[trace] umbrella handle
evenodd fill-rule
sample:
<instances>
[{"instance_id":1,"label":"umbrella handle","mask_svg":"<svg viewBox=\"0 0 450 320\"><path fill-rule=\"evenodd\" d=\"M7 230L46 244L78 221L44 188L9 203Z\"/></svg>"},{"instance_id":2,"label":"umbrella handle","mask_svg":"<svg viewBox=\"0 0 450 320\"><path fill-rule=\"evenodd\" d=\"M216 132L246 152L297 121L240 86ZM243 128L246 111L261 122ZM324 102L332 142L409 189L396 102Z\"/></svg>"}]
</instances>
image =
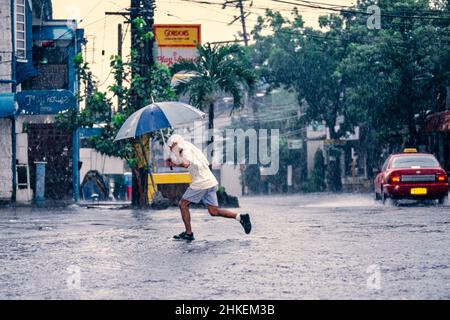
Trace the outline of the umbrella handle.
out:
<instances>
[{"instance_id":1,"label":"umbrella handle","mask_svg":"<svg viewBox=\"0 0 450 320\"><path fill-rule=\"evenodd\" d=\"M162 129L160 129L160 133L163 141L164 146L166 147L166 143ZM170 170L173 171L173 167L171 166L170 165Z\"/></svg>"}]
</instances>

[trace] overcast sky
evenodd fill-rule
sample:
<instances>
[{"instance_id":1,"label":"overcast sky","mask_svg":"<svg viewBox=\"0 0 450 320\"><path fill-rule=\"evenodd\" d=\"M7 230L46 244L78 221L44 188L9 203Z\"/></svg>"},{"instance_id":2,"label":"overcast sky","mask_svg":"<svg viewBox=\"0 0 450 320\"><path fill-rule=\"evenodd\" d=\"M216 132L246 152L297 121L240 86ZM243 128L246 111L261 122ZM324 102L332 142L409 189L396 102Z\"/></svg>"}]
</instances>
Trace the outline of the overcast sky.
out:
<instances>
[{"instance_id":1,"label":"overcast sky","mask_svg":"<svg viewBox=\"0 0 450 320\"><path fill-rule=\"evenodd\" d=\"M120 16L105 16L105 11L120 11L130 6L130 0L53 0L54 19L76 18L81 20L80 27L84 28L88 43L87 61L92 64L92 70L99 80L103 88L113 79L109 75L109 57L117 52L117 25L125 20ZM231 7L223 10L220 5L204 4L181 0L156 0L156 7L155 23L162 24L168 23L179 24L202 24L202 42L233 40L242 27L238 20L232 26L228 25L240 11L236 8ZM253 0L253 6L248 10L252 13L247 17L248 28L250 32L258 15L262 15L265 7L283 12L287 15L294 6L289 4L283 4L270 0ZM298 7L308 26L317 27L318 16L330 12L322 9L303 7ZM350 5L357 0L310 0L322 3L344 5ZM129 54L129 29L124 44L124 54ZM220 4L223 0L205 0L209 2ZM292 0L293 3L301 1ZM307 5L307 0L302 3ZM128 28L124 25L124 31ZM251 1L247 1L248 6ZM101 55L103 50L105 54Z\"/></svg>"}]
</instances>

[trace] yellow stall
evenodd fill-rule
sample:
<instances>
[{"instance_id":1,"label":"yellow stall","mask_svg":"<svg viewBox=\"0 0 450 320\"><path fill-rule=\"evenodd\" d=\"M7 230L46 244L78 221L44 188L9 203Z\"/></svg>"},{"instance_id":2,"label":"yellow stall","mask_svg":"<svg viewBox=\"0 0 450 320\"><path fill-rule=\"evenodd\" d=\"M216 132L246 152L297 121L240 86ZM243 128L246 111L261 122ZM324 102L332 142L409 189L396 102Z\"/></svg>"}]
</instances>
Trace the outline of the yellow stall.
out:
<instances>
[{"instance_id":1,"label":"yellow stall","mask_svg":"<svg viewBox=\"0 0 450 320\"><path fill-rule=\"evenodd\" d=\"M175 172L173 173L154 173L153 176L155 185L157 190L163 193L163 195L171 200L172 203L180 196L183 189L192 182L192 178L190 173L186 172ZM148 180L148 192L149 202L151 202L153 198L154 190L151 182L151 178L149 175ZM167 188L171 186L174 188ZM170 189L174 190L172 193Z\"/></svg>"}]
</instances>

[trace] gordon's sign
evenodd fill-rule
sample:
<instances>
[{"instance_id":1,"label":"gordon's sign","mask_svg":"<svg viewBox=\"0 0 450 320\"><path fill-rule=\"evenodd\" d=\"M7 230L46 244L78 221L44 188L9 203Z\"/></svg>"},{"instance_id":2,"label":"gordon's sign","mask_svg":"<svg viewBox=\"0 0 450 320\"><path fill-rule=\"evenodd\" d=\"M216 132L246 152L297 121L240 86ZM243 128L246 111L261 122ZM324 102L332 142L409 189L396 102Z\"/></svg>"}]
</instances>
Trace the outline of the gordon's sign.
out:
<instances>
[{"instance_id":1,"label":"gordon's sign","mask_svg":"<svg viewBox=\"0 0 450 320\"><path fill-rule=\"evenodd\" d=\"M163 48L196 48L197 45L201 43L201 25L164 25L160 24L154 26L154 32L158 47Z\"/></svg>"}]
</instances>

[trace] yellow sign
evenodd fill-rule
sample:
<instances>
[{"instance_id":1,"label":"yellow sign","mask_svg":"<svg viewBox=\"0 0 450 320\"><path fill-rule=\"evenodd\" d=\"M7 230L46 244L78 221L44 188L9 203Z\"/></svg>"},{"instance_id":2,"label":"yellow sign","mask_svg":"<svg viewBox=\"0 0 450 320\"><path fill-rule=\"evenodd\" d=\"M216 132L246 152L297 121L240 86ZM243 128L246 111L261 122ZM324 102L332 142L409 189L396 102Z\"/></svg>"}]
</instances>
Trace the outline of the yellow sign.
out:
<instances>
[{"instance_id":1,"label":"yellow sign","mask_svg":"<svg viewBox=\"0 0 450 320\"><path fill-rule=\"evenodd\" d=\"M158 47L162 48L166 47L175 48L194 48L201 43L201 25L154 25L154 31L155 37L158 44Z\"/></svg>"},{"instance_id":2,"label":"yellow sign","mask_svg":"<svg viewBox=\"0 0 450 320\"><path fill-rule=\"evenodd\" d=\"M413 188L409 191L411 191L411 195L427 195L427 188Z\"/></svg>"}]
</instances>

